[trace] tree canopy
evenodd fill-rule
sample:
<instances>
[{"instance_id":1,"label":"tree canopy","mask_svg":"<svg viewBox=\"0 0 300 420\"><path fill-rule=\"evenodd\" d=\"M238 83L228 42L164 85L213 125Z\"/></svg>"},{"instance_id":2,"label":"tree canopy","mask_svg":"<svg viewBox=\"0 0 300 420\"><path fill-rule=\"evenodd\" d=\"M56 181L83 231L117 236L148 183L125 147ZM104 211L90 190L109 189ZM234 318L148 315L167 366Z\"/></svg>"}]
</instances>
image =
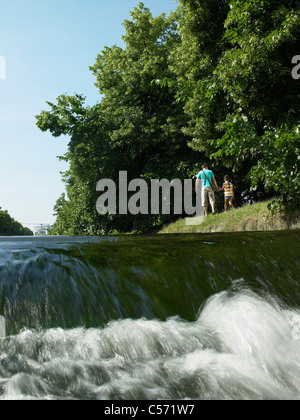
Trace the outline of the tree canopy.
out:
<instances>
[{"instance_id":1,"label":"tree canopy","mask_svg":"<svg viewBox=\"0 0 300 420\"><path fill-rule=\"evenodd\" d=\"M288 0L284 1L268 0L206 0L202 1L182 0L180 5L182 20L180 32L183 42L179 47L179 54L174 54L174 67L181 70L178 72L179 86L178 94L185 104L185 111L190 117L189 122L184 131L194 137L189 145L196 150L202 150L210 154L213 161L221 161L238 174L248 173L253 190L263 183L265 189L278 194L280 204L290 208L296 208L300 204L299 152L299 113L300 83L292 77L292 58L300 51L300 15L299 2ZM189 64L185 57L191 57Z\"/></svg>"},{"instance_id":2,"label":"tree canopy","mask_svg":"<svg viewBox=\"0 0 300 420\"><path fill-rule=\"evenodd\" d=\"M231 173L239 192L240 200L272 194L279 204L291 208L299 207L300 193L299 161L300 157L299 110L300 82L292 77L292 58L300 52L300 29L299 2L290 0L180 0L177 11L155 17L141 2L131 13L131 20L125 20L124 49L116 45L103 49L90 69L97 79L95 85L99 91L99 103L91 107L86 106L84 95L61 95L55 104L47 102L50 110L41 112L37 119L37 125L43 132L48 130L56 137L65 134L70 136L68 151L62 158L70 163L70 169L63 175L67 194L59 198L55 207L57 218L55 229L56 233L81 234L94 234L135 230L142 231L171 220L175 216L155 215L99 215L96 210L96 186L99 179L108 178L118 182L119 171L127 171L130 179L141 178L149 182L153 179L186 179L196 174L203 160L209 161L220 180L225 173Z\"/></svg>"},{"instance_id":3,"label":"tree canopy","mask_svg":"<svg viewBox=\"0 0 300 420\"><path fill-rule=\"evenodd\" d=\"M31 236L34 234L33 233L30 229L23 227L20 223L16 221L9 215L7 210L2 210L1 206L0 209L0 236Z\"/></svg>"}]
</instances>

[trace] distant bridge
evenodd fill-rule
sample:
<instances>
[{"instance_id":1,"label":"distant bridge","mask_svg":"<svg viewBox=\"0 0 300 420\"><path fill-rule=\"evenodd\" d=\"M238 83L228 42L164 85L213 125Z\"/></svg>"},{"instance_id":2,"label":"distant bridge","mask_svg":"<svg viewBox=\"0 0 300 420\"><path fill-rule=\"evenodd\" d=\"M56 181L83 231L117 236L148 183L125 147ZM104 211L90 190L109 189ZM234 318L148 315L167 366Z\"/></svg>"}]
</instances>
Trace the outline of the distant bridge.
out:
<instances>
[{"instance_id":1,"label":"distant bridge","mask_svg":"<svg viewBox=\"0 0 300 420\"><path fill-rule=\"evenodd\" d=\"M50 234L50 229L51 231L52 225L49 223L23 223L23 225L28 226L33 226L32 228L30 227L30 229L34 232L34 236L46 236Z\"/></svg>"}]
</instances>

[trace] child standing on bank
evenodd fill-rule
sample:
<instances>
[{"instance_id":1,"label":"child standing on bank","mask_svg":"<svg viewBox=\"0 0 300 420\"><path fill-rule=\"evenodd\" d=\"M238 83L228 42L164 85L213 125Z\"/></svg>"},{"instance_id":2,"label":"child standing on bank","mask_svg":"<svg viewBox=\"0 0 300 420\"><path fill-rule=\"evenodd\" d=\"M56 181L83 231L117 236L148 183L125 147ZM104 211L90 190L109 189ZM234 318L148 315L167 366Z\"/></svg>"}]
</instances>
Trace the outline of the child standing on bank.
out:
<instances>
[{"instance_id":1,"label":"child standing on bank","mask_svg":"<svg viewBox=\"0 0 300 420\"><path fill-rule=\"evenodd\" d=\"M233 185L230 181L230 179L228 175L227 174L224 178L224 183L221 189L222 190L224 191L225 205L225 212L227 212L228 208L234 209L233 201L235 197L234 196L234 189Z\"/></svg>"}]
</instances>

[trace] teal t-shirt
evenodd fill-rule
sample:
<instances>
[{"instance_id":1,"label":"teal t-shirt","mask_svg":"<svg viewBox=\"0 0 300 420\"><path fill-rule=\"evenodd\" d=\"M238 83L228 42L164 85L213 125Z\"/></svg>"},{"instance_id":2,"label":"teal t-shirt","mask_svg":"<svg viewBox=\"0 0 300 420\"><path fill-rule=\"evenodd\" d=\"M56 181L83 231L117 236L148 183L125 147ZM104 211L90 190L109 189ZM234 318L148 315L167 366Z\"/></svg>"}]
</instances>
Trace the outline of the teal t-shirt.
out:
<instances>
[{"instance_id":1,"label":"teal t-shirt","mask_svg":"<svg viewBox=\"0 0 300 420\"><path fill-rule=\"evenodd\" d=\"M200 171L196 177L202 180L202 188L207 188L212 186L209 184L211 183L212 185L214 184L213 179L215 175L214 174L211 170L206 169L201 171ZM205 174L204 176L204 172L205 170ZM205 176L206 174L206 178ZM210 180L210 183L209 182Z\"/></svg>"}]
</instances>

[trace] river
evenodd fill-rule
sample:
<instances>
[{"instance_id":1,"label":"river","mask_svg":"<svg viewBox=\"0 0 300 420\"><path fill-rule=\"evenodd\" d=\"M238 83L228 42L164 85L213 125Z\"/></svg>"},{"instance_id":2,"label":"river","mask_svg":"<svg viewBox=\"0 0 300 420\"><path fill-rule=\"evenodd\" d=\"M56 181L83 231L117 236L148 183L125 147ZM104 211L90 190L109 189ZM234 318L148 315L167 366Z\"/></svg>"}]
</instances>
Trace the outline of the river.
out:
<instances>
[{"instance_id":1,"label":"river","mask_svg":"<svg viewBox=\"0 0 300 420\"><path fill-rule=\"evenodd\" d=\"M0 313L5 319L6 334L0 327L0 400L33 399L172 400L300 399L300 231L283 232L264 232L169 235L98 237L46 237L0 238Z\"/></svg>"}]
</instances>

